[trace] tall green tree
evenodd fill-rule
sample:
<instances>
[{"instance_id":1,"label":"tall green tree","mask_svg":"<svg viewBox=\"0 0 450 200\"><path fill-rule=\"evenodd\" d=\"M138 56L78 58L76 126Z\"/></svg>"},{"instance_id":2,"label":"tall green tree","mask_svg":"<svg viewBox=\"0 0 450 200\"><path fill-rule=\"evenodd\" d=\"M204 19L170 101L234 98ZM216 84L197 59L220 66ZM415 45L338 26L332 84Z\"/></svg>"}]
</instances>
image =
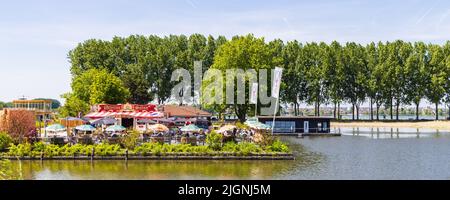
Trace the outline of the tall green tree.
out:
<instances>
[{"instance_id":1,"label":"tall green tree","mask_svg":"<svg viewBox=\"0 0 450 200\"><path fill-rule=\"evenodd\" d=\"M450 119L450 41L447 41L445 45L444 44L443 49L445 60L445 69L447 77L447 80L445 85L446 91L445 97L445 101L447 105L448 113L448 119Z\"/></svg>"},{"instance_id":2,"label":"tall green tree","mask_svg":"<svg viewBox=\"0 0 450 200\"><path fill-rule=\"evenodd\" d=\"M122 81L111 73L107 72L106 70L90 69L74 79L71 85L74 96L79 99L91 105L102 103L114 104L121 103L125 103L128 98L130 94L128 90L124 85Z\"/></svg>"},{"instance_id":3,"label":"tall green tree","mask_svg":"<svg viewBox=\"0 0 450 200\"><path fill-rule=\"evenodd\" d=\"M416 42L414 45L414 50L408 58L407 58L405 70L405 92L404 94L405 102L412 102L415 106L416 120L419 120L419 106L422 99L424 98L427 87L426 82L427 77L426 71L429 66L429 58L427 55L427 49L426 45L422 42Z\"/></svg>"},{"instance_id":4,"label":"tall green tree","mask_svg":"<svg viewBox=\"0 0 450 200\"><path fill-rule=\"evenodd\" d=\"M257 72L261 69L270 69L277 64L272 56L270 47L265 42L263 38L255 38L252 34L245 36L239 36L233 37L233 39L220 46L216 53L212 68L221 70L224 75L227 69L241 69L245 70L250 69L255 69ZM245 122L246 116L250 110L250 105L248 99L248 89L246 88L245 93L246 100L244 104L237 104L231 105L236 115L241 122ZM246 78L245 84L247 88L249 88L249 80ZM238 97L236 86L235 88L235 97ZM237 80L235 76L235 80Z\"/></svg>"},{"instance_id":5,"label":"tall green tree","mask_svg":"<svg viewBox=\"0 0 450 200\"><path fill-rule=\"evenodd\" d=\"M328 95L330 99L334 106L333 114L334 118L340 118L340 104L344 99L344 89L343 91L345 74L344 74L343 51L342 47L337 41L333 41L330 45L326 50L326 53L324 59L324 65L325 69L324 69L326 84Z\"/></svg>"},{"instance_id":6,"label":"tall green tree","mask_svg":"<svg viewBox=\"0 0 450 200\"><path fill-rule=\"evenodd\" d=\"M281 94L281 99L286 103L292 103L294 107L294 115L299 115L299 109L301 102L305 101L307 96L307 91L306 93L307 86L307 82L304 75L305 70L300 63L298 59L302 49L302 44L297 41L291 41L286 44L282 51L283 65L285 70L283 76L283 80Z\"/></svg>"},{"instance_id":7,"label":"tall green tree","mask_svg":"<svg viewBox=\"0 0 450 200\"><path fill-rule=\"evenodd\" d=\"M326 50L325 49L321 50L321 46L322 47L326 46L324 44L320 44L320 47L317 43L309 43L304 46L299 57L299 63L301 68L305 69L304 75L308 83L307 88L308 94L306 102L309 104L314 104L314 112L316 116L320 116L320 104L324 103L326 94L324 90L324 84L325 80L324 69L322 60Z\"/></svg>"},{"instance_id":8,"label":"tall green tree","mask_svg":"<svg viewBox=\"0 0 450 200\"><path fill-rule=\"evenodd\" d=\"M368 76L366 66L367 68L366 59L365 48L362 46L352 42L353 43L347 43L344 49L344 71L346 75L344 87L344 93L346 98L352 105L352 119L355 120L355 108L356 110L356 119L359 120L359 108L360 104L364 102L366 97L367 85Z\"/></svg>"},{"instance_id":9,"label":"tall green tree","mask_svg":"<svg viewBox=\"0 0 450 200\"><path fill-rule=\"evenodd\" d=\"M381 80L376 70L379 61L378 58L378 50L376 44L373 42L366 46L367 66L368 73L367 88L367 96L369 97L370 113L370 120L374 120L373 104L375 103L376 104L377 114L377 121L378 119L378 113L380 102L380 94L379 90Z\"/></svg>"},{"instance_id":10,"label":"tall green tree","mask_svg":"<svg viewBox=\"0 0 450 200\"><path fill-rule=\"evenodd\" d=\"M438 45L429 45L429 49L428 53L430 57L430 61L429 66L427 69L427 85L428 87L426 91L426 97L430 102L435 104L435 119L438 120L439 118L439 105L445 94L445 85L447 81L447 75L445 69L446 69L445 56L444 52L442 47Z\"/></svg>"}]
</instances>

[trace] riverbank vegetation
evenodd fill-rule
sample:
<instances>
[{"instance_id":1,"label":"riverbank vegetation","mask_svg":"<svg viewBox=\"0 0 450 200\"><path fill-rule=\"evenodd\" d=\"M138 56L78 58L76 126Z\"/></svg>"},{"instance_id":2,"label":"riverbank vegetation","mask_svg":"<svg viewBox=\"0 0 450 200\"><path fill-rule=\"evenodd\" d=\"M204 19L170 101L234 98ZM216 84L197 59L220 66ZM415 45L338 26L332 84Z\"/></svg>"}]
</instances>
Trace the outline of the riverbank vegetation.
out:
<instances>
[{"instance_id":1,"label":"riverbank vegetation","mask_svg":"<svg viewBox=\"0 0 450 200\"><path fill-rule=\"evenodd\" d=\"M221 155L230 154L244 156L262 153L270 154L283 153L289 153L290 151L287 145L277 139L270 143L264 145L248 142L232 142L222 143L221 135L213 132L206 137L207 145L198 146L187 144L147 143L138 144L134 142L129 142L135 138L131 135L129 139L125 139L119 144L109 144L103 143L92 145L75 144L75 145L68 144L61 146L53 144L45 144L42 142L37 142L33 144L28 143L16 144L10 144L7 151L2 153L2 156L17 157L49 158L61 156L67 157L80 156L110 156L139 155L160 155L176 153L186 153L192 155Z\"/></svg>"},{"instance_id":2,"label":"riverbank vegetation","mask_svg":"<svg viewBox=\"0 0 450 200\"><path fill-rule=\"evenodd\" d=\"M289 153L289 148L284 144L280 142L276 142L270 146L262 147L256 144L247 142L237 143L227 142L218 150L214 150L207 146L193 146L189 144L171 144L149 143L144 143L130 150L123 148L117 144L107 144L85 145L78 144L72 145L67 144L63 146L61 146L50 144L44 144L40 142L32 144L27 143L15 145L11 145L8 152L2 153L2 156L18 157L49 158L61 156L65 157L82 156L112 156L137 155L145 156L148 155L158 155L182 153L186 153L186 155L208 155L212 156L217 155L223 155L230 154L244 156L262 153L268 154L285 153Z\"/></svg>"}]
</instances>

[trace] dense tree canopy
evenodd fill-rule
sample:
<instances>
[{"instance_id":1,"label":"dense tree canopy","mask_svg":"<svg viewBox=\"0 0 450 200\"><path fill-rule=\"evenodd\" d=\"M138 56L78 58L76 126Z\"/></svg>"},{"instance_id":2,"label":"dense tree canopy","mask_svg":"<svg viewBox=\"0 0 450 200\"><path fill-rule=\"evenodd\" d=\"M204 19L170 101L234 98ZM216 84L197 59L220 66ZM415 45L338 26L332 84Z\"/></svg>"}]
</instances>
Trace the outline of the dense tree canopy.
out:
<instances>
[{"instance_id":1,"label":"dense tree canopy","mask_svg":"<svg viewBox=\"0 0 450 200\"><path fill-rule=\"evenodd\" d=\"M211 67L223 71L230 68L253 69L271 69L278 65L284 68L281 98L282 103L293 105L295 114L299 116L299 104L304 103L315 106L315 114L320 115L320 105L331 104L335 107L334 117L340 117L339 106L343 103L350 103L354 110L354 119L359 119L359 108L362 103L369 103L371 119L379 119L379 110L381 106L388 108L391 119L398 118L400 106L415 105L418 119L418 106L425 98L436 105L436 118L438 105L445 102L450 106L450 41L443 45L427 44L420 42L412 43L399 40L390 42L374 42L364 45L351 42L344 44L335 41L329 44L323 43L301 43L297 41L284 42L280 40L266 41L262 38L257 38L252 35L233 37L229 42L223 35L216 38L210 36L206 37L198 33L190 36L178 35L170 35L165 37L133 35L125 38L115 37L111 41L95 40L88 40L80 44L69 53L73 78L73 93L66 95L66 102L79 109L100 102L117 102L146 103L155 99L160 103L165 103L170 98L171 90L176 83L170 82L171 73L178 68L184 68L193 73L194 61L202 61L204 71ZM112 79L108 82L101 81L94 83L95 77L84 72L95 69L103 73L110 73L109 77L114 76L121 80ZM246 102L241 105L231 105L236 114L240 119L251 113L250 105ZM127 89L130 95L110 96L102 92L112 92L113 88L99 89L110 85L120 85L120 89L114 92L125 94ZM228 106L223 104L207 107L218 112L223 112ZM93 95L92 90L97 90Z\"/></svg>"},{"instance_id":2,"label":"dense tree canopy","mask_svg":"<svg viewBox=\"0 0 450 200\"><path fill-rule=\"evenodd\" d=\"M71 85L72 89L72 93L68 93L62 96L66 99L65 107L60 111L64 116L67 115L78 116L79 111L85 114L88 111L89 105L93 105L103 103L111 104L126 103L126 101L130 95L130 93L121 80L113 74L104 69L101 70L97 69L90 69L85 72L74 78L74 79Z\"/></svg>"}]
</instances>

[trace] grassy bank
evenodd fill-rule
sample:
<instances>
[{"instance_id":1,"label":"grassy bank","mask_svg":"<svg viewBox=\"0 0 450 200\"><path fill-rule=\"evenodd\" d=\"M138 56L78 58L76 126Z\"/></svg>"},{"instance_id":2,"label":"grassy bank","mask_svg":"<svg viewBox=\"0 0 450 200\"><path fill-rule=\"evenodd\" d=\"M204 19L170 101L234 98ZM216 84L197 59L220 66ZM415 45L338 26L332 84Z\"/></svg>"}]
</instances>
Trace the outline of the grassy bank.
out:
<instances>
[{"instance_id":1,"label":"grassy bank","mask_svg":"<svg viewBox=\"0 0 450 200\"><path fill-rule=\"evenodd\" d=\"M415 122L409 121L399 121L391 122L383 121L385 122L375 121L371 122L369 121L340 121L338 122L331 122L331 127L333 128L346 127L353 127L382 128L408 128L431 129L435 129L445 131L450 131L450 121L419 121Z\"/></svg>"}]
</instances>

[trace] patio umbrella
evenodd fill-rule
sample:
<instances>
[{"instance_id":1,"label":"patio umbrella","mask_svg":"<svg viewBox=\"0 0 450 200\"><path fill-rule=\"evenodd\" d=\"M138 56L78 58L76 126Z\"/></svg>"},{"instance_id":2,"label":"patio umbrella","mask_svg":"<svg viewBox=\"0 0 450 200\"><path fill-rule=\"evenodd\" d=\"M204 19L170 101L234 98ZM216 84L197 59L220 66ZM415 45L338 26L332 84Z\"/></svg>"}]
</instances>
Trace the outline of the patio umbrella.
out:
<instances>
[{"instance_id":1,"label":"patio umbrella","mask_svg":"<svg viewBox=\"0 0 450 200\"><path fill-rule=\"evenodd\" d=\"M66 129L63 125L59 124L55 124L51 125L45 128L46 131L51 131L56 132L65 131Z\"/></svg>"},{"instance_id":2,"label":"patio umbrella","mask_svg":"<svg viewBox=\"0 0 450 200\"><path fill-rule=\"evenodd\" d=\"M120 132L126 130L126 128L120 125L113 125L106 128L107 133L108 132Z\"/></svg>"},{"instance_id":3,"label":"patio umbrella","mask_svg":"<svg viewBox=\"0 0 450 200\"><path fill-rule=\"evenodd\" d=\"M178 125L185 125L187 121L185 121L187 120L182 118L178 118L173 121L173 122Z\"/></svg>"},{"instance_id":4,"label":"patio umbrella","mask_svg":"<svg viewBox=\"0 0 450 200\"><path fill-rule=\"evenodd\" d=\"M226 125L222 127L216 132L220 133L224 133L228 131L230 131L236 128L236 126L232 125Z\"/></svg>"},{"instance_id":5,"label":"patio umbrella","mask_svg":"<svg viewBox=\"0 0 450 200\"><path fill-rule=\"evenodd\" d=\"M88 120L80 118L74 117L65 117L67 118L63 118L63 120L70 121L80 121L87 122Z\"/></svg>"},{"instance_id":6,"label":"patio umbrella","mask_svg":"<svg viewBox=\"0 0 450 200\"><path fill-rule=\"evenodd\" d=\"M171 119L161 118L156 120L158 121L156 122L161 123L171 123L175 122Z\"/></svg>"},{"instance_id":7,"label":"patio umbrella","mask_svg":"<svg viewBox=\"0 0 450 200\"><path fill-rule=\"evenodd\" d=\"M169 131L169 128L166 126L162 124L155 124L150 126L149 125L149 129L155 132L165 132Z\"/></svg>"},{"instance_id":8,"label":"patio umbrella","mask_svg":"<svg viewBox=\"0 0 450 200\"><path fill-rule=\"evenodd\" d=\"M75 130L87 132L94 131L95 131L95 128L93 126L89 125L81 125L74 128L77 129Z\"/></svg>"},{"instance_id":9,"label":"patio umbrella","mask_svg":"<svg viewBox=\"0 0 450 200\"><path fill-rule=\"evenodd\" d=\"M250 128L255 129L264 130L271 129L271 126L264 124L260 122L250 122L246 123L248 122L244 123L250 127Z\"/></svg>"},{"instance_id":10,"label":"patio umbrella","mask_svg":"<svg viewBox=\"0 0 450 200\"><path fill-rule=\"evenodd\" d=\"M192 124L185 126L180 129L182 132L197 132L202 130L202 129L193 124Z\"/></svg>"},{"instance_id":11,"label":"patio umbrella","mask_svg":"<svg viewBox=\"0 0 450 200\"><path fill-rule=\"evenodd\" d=\"M96 126L99 125L112 125L116 123L117 121L116 119L108 117L106 117L104 118L98 119L93 121L91 124Z\"/></svg>"}]
</instances>

